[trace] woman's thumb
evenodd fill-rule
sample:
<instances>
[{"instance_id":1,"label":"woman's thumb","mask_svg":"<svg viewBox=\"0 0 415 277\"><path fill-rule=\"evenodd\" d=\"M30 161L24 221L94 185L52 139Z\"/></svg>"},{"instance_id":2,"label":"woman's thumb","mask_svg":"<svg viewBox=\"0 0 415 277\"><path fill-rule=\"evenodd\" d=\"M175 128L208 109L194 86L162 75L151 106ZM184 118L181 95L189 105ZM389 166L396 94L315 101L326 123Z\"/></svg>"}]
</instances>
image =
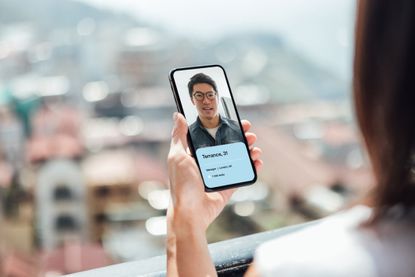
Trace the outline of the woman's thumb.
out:
<instances>
[{"instance_id":1,"label":"woman's thumb","mask_svg":"<svg viewBox=\"0 0 415 277\"><path fill-rule=\"evenodd\" d=\"M178 146L180 145L186 152L187 146L188 148L187 140L187 136L188 128L187 123L183 115L177 112L176 111L173 115L174 125L172 132L172 146L174 145Z\"/></svg>"}]
</instances>

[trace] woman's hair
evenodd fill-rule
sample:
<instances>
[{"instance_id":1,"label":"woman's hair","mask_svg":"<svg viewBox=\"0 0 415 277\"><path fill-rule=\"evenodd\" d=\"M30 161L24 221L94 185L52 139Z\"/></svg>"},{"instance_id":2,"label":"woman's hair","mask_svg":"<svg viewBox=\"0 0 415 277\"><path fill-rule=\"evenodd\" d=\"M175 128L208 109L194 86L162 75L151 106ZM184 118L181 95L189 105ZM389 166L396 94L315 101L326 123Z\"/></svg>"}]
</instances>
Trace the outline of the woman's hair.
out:
<instances>
[{"instance_id":1,"label":"woman's hair","mask_svg":"<svg viewBox=\"0 0 415 277\"><path fill-rule=\"evenodd\" d=\"M375 177L376 183L372 200L374 204L374 220L381 218L391 207L399 205L406 209L415 205L415 186L413 176L415 153L415 27L415 1L364 0L360 0L357 18L354 69L354 96L357 119L364 139Z\"/></svg>"}]
</instances>

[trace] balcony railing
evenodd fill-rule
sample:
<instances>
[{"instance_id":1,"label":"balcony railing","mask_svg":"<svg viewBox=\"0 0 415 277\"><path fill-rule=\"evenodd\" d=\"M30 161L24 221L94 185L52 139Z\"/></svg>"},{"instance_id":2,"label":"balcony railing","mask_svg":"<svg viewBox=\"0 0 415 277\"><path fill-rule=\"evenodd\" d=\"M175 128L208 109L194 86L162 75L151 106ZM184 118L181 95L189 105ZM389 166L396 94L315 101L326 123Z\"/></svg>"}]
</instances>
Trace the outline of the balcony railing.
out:
<instances>
[{"instance_id":1,"label":"balcony railing","mask_svg":"<svg viewBox=\"0 0 415 277\"><path fill-rule=\"evenodd\" d=\"M300 230L315 224L318 221L314 221L306 223L274 230L241 237L224 241L210 244L209 249L217 271L219 276L242 276L252 261L255 249L262 243L269 240L299 231ZM77 277L91 277L95 276L106 277L135 277L140 276L153 277L166 276L166 256L163 255L143 260L123 263L73 274L66 276Z\"/></svg>"}]
</instances>

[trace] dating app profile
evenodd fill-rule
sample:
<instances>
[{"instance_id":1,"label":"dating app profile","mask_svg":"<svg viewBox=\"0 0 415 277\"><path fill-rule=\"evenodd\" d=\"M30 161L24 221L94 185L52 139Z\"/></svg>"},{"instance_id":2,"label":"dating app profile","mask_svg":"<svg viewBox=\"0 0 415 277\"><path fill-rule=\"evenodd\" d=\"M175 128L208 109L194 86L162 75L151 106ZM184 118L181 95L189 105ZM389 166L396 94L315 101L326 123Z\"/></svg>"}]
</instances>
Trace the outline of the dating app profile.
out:
<instances>
[{"instance_id":1,"label":"dating app profile","mask_svg":"<svg viewBox=\"0 0 415 277\"><path fill-rule=\"evenodd\" d=\"M183 109L189 128L189 132L205 185L209 188L214 188L226 185L247 182L253 180L255 176L245 144L243 134L236 113L224 73L220 67L209 67L200 69L192 69L184 71L177 71L174 76L182 104Z\"/></svg>"}]
</instances>

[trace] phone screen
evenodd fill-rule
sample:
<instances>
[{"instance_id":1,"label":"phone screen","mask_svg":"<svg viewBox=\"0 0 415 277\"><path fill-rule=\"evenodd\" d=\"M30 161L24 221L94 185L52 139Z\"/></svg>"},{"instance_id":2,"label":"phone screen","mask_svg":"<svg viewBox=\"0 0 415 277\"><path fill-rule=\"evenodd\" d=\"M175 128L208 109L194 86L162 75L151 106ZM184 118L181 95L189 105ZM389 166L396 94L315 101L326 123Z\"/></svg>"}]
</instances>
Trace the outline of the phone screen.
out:
<instances>
[{"instance_id":1,"label":"phone screen","mask_svg":"<svg viewBox=\"0 0 415 277\"><path fill-rule=\"evenodd\" d=\"M170 79L175 98L179 111L183 113L189 126L189 145L199 166L206 190L216 190L234 186L246 185L256 181L256 172L249 155L249 151L226 74L223 68L217 65L175 69L170 74Z\"/></svg>"}]
</instances>

